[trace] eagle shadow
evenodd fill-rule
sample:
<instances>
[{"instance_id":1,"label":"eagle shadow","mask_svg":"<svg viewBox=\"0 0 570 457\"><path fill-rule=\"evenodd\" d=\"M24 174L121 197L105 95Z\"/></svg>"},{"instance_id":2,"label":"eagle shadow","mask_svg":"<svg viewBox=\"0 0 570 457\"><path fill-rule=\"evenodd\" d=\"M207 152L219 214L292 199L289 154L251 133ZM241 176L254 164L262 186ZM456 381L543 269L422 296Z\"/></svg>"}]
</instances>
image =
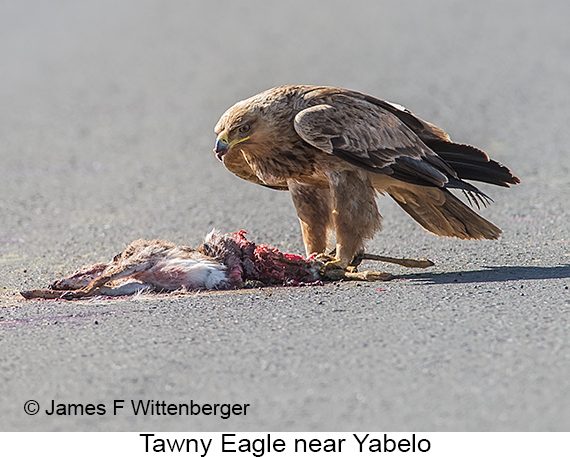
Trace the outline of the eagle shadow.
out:
<instances>
[{"instance_id":1,"label":"eagle shadow","mask_svg":"<svg viewBox=\"0 0 570 457\"><path fill-rule=\"evenodd\" d=\"M531 266L486 266L479 270L437 273L423 273L415 274L397 275L395 278L415 280L423 284L475 283L500 282L523 280L558 279L570 278L570 264L549 267Z\"/></svg>"}]
</instances>

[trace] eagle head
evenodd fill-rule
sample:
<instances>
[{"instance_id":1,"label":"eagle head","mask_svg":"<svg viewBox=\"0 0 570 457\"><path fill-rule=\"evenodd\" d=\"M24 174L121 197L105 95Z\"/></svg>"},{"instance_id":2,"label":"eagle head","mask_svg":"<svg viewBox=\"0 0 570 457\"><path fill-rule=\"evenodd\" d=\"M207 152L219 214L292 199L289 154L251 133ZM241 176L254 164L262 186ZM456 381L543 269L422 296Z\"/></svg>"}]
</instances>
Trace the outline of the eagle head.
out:
<instances>
[{"instance_id":1,"label":"eagle head","mask_svg":"<svg viewBox=\"0 0 570 457\"><path fill-rule=\"evenodd\" d=\"M275 90L281 88L274 88L263 92L233 105L222 115L214 130L217 136L214 152L220 161L237 144L244 144L239 148L251 151L255 149L270 150L284 134L296 136L293 126L294 113L290 101L289 91Z\"/></svg>"},{"instance_id":2,"label":"eagle head","mask_svg":"<svg viewBox=\"0 0 570 457\"><path fill-rule=\"evenodd\" d=\"M233 106L224 113L217 124L214 130L217 136L214 152L219 160L222 160L223 156L229 152L235 145L246 142L251 141L255 133L253 128L258 122L260 117L257 109L246 101L240 102Z\"/></svg>"}]
</instances>

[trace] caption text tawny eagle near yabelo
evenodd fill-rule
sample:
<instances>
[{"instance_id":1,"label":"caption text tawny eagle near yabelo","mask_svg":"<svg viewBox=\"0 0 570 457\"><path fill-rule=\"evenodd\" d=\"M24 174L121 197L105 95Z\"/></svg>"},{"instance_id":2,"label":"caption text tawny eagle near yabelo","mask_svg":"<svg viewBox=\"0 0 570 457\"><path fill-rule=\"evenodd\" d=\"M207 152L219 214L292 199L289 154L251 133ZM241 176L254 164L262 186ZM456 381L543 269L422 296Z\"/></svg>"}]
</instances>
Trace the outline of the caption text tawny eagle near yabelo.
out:
<instances>
[{"instance_id":1,"label":"caption text tawny eagle near yabelo","mask_svg":"<svg viewBox=\"0 0 570 457\"><path fill-rule=\"evenodd\" d=\"M443 130L415 116L403 107L358 92L331 87L309 86L281 86L266 91L235 104L224 113L214 129L218 136L214 151L226 168L242 179L275 189L290 191L299 218L307 255L326 252L329 231L336 233L336 252L332 265L345 269L364 248L364 242L381 229L381 219L376 202L376 193L388 194L413 218L423 227L436 235L457 237L463 239L496 239L502 233L500 229L479 215L449 191L456 188L463 191L471 205L484 205L491 199L466 180L480 181L506 187L521 182L507 167L489 158L486 153L470 145L454 143Z\"/></svg>"}]
</instances>

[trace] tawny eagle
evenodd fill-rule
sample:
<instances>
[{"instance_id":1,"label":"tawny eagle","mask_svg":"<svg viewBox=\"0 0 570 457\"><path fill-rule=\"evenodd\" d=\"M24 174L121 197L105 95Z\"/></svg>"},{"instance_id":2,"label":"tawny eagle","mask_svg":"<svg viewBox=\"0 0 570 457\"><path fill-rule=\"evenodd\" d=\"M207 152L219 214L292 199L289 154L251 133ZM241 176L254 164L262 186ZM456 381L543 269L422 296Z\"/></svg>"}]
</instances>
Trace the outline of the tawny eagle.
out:
<instances>
[{"instance_id":1,"label":"tawny eagle","mask_svg":"<svg viewBox=\"0 0 570 457\"><path fill-rule=\"evenodd\" d=\"M479 215L451 193L450 188L463 191L472 205L485 204L490 198L466 180L474 180L506 187L521 182L507 167L489 158L486 153L470 145L454 143L443 130L417 117L403 107L359 92L331 87L290 85L273 88L235 104L224 113L215 128L217 139L214 151L226 168L241 178L270 188L289 191L298 214L307 255L326 251L329 232L336 233L336 265L344 269L364 247L364 242L381 229L381 220L376 201L376 193L388 194L423 227L436 235L457 237L463 239L496 239L502 233L500 229Z\"/></svg>"}]
</instances>

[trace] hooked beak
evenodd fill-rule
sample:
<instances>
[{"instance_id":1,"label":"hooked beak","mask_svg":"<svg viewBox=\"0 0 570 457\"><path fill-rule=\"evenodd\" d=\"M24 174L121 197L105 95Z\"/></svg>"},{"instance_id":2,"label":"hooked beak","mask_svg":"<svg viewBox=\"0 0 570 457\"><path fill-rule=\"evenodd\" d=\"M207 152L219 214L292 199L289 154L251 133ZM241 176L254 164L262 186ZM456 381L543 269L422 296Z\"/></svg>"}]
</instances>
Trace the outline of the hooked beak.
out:
<instances>
[{"instance_id":1,"label":"hooked beak","mask_svg":"<svg viewBox=\"0 0 570 457\"><path fill-rule=\"evenodd\" d=\"M227 153L230 147L230 145L228 141L227 134L223 131L217 138L214 150L213 150L219 160L222 161L222 157Z\"/></svg>"},{"instance_id":2,"label":"hooked beak","mask_svg":"<svg viewBox=\"0 0 570 457\"><path fill-rule=\"evenodd\" d=\"M235 139L231 142L229 142L228 137L226 132L223 132L218 135L216 142L215 148L213 150L219 160L222 161L223 156L236 144L243 142L249 139L249 136L244 138L239 139Z\"/></svg>"}]
</instances>

